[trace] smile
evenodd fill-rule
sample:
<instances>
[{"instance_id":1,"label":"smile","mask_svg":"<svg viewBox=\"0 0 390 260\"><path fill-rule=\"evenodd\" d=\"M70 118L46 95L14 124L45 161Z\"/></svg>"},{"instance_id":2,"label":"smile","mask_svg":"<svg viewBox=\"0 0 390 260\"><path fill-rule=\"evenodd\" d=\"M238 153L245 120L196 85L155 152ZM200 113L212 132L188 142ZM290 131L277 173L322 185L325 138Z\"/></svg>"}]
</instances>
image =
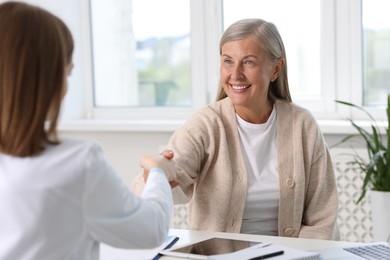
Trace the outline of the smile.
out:
<instances>
[{"instance_id":1,"label":"smile","mask_svg":"<svg viewBox=\"0 0 390 260\"><path fill-rule=\"evenodd\" d=\"M248 88L252 85L231 85L233 89L238 90L243 90Z\"/></svg>"}]
</instances>

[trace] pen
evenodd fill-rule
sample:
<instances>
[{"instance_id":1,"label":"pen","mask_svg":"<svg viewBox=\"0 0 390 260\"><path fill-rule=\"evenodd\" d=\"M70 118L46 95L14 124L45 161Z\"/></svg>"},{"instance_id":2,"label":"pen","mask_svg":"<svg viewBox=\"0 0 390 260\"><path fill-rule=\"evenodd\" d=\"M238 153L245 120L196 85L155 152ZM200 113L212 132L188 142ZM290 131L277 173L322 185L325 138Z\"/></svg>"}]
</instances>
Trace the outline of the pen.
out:
<instances>
[{"instance_id":1,"label":"pen","mask_svg":"<svg viewBox=\"0 0 390 260\"><path fill-rule=\"evenodd\" d=\"M282 250L280 251L278 251L271 253L259 256L248 259L250 260L258 260L270 258L276 256L281 255L285 252Z\"/></svg>"}]
</instances>

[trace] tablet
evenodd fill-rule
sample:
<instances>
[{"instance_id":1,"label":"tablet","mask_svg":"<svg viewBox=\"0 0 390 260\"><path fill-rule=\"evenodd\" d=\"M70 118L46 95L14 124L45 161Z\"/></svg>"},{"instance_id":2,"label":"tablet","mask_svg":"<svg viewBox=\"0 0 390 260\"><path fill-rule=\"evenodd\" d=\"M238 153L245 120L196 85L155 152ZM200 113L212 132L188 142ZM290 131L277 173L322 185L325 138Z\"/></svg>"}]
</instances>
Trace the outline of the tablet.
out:
<instances>
[{"instance_id":1,"label":"tablet","mask_svg":"<svg viewBox=\"0 0 390 260\"><path fill-rule=\"evenodd\" d=\"M253 247L259 247L264 246L265 243L256 241L239 240L235 239L223 238L216 238L212 238L182 246L176 247L169 249L161 251L160 254L168 256L172 256L185 258L196 259L206 259L210 256L214 255L232 253L241 250Z\"/></svg>"}]
</instances>

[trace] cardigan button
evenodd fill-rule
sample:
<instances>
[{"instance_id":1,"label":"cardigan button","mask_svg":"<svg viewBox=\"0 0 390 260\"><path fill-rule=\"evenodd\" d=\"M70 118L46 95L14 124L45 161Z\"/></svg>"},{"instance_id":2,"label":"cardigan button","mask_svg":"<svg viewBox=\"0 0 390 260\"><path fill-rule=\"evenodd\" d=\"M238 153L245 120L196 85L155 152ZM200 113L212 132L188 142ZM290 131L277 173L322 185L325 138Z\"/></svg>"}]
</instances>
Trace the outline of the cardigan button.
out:
<instances>
[{"instance_id":1,"label":"cardigan button","mask_svg":"<svg viewBox=\"0 0 390 260\"><path fill-rule=\"evenodd\" d=\"M295 184L294 180L292 179L287 179L286 182L286 186L289 188L293 188Z\"/></svg>"},{"instance_id":2,"label":"cardigan button","mask_svg":"<svg viewBox=\"0 0 390 260\"><path fill-rule=\"evenodd\" d=\"M292 235L294 231L294 229L292 228L287 228L284 230L284 234L290 236L288 235Z\"/></svg>"}]
</instances>

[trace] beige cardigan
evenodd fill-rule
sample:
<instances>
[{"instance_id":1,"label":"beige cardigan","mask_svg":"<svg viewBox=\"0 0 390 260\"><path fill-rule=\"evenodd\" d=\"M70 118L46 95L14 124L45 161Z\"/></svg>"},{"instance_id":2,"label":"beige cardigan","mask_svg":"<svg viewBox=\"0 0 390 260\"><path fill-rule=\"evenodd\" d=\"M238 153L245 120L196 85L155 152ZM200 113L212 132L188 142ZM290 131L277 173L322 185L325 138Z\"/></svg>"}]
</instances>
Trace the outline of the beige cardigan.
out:
<instances>
[{"instance_id":1,"label":"beige cardigan","mask_svg":"<svg viewBox=\"0 0 390 260\"><path fill-rule=\"evenodd\" d=\"M189 203L190 223L191 229L230 232L240 232L247 189L247 175L241 149L234 108L228 97L202 109L188 120L186 124L175 132L171 138L167 148L173 150L175 154L174 160L178 167L178 175L181 182L180 186L173 189L175 204ZM277 141L278 164L280 185L280 196L278 220L278 235L283 236L338 240L339 236L337 223L338 201L336 184L331 160L328 149L318 126L310 112L291 103L276 101ZM140 177L136 182L140 184L144 181Z\"/></svg>"}]
</instances>

